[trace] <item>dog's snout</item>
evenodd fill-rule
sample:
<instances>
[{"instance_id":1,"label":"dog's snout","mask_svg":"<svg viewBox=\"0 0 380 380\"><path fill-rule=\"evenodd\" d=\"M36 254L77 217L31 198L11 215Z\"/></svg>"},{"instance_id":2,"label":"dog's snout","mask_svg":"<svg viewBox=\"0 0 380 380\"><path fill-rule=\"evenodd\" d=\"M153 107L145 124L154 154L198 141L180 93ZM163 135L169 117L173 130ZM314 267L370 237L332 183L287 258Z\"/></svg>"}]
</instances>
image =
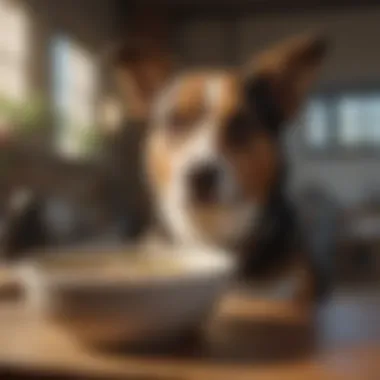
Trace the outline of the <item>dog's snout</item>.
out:
<instances>
[{"instance_id":1,"label":"dog's snout","mask_svg":"<svg viewBox=\"0 0 380 380\"><path fill-rule=\"evenodd\" d=\"M221 175L220 170L217 165L211 164L202 164L195 167L189 172L188 177L189 184L191 192L196 201L210 201L215 197L219 183Z\"/></svg>"}]
</instances>

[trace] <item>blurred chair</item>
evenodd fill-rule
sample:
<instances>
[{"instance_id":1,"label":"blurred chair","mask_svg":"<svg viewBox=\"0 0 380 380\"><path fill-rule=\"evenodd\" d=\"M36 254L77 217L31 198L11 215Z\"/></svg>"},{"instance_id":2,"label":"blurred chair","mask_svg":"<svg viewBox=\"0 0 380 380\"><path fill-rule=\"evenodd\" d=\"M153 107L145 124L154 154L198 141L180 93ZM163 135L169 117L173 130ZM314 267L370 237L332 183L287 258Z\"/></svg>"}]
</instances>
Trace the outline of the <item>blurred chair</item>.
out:
<instances>
[{"instance_id":1,"label":"blurred chair","mask_svg":"<svg viewBox=\"0 0 380 380\"><path fill-rule=\"evenodd\" d=\"M122 223L107 216L103 218L104 205L91 201L86 204L79 199L74 199L68 195L39 195L35 192L27 188L13 191L10 196L2 216L0 232L0 255L6 260L18 260L29 256L34 252L43 250L47 248L52 251L61 247L107 244L117 244L129 239L130 234L126 237Z\"/></svg>"},{"instance_id":2,"label":"blurred chair","mask_svg":"<svg viewBox=\"0 0 380 380\"><path fill-rule=\"evenodd\" d=\"M380 281L380 190L379 186L370 185L365 192L363 190L364 196L362 202L348 210L346 217L347 221L347 227L345 233L345 251L341 261L344 269L344 281L349 282L371 283Z\"/></svg>"}]
</instances>

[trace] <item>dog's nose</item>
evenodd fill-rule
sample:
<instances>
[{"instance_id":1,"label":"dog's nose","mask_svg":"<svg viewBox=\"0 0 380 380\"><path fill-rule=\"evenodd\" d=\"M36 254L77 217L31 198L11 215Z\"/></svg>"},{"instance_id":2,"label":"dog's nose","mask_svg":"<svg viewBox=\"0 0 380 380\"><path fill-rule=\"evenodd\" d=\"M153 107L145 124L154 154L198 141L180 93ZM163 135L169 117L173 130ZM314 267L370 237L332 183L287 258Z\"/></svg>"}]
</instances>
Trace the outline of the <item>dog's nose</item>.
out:
<instances>
[{"instance_id":1,"label":"dog's nose","mask_svg":"<svg viewBox=\"0 0 380 380\"><path fill-rule=\"evenodd\" d=\"M188 179L191 193L193 197L196 201L211 201L215 198L218 185L220 178L220 169L216 165L210 164L203 164L193 168L188 175Z\"/></svg>"}]
</instances>

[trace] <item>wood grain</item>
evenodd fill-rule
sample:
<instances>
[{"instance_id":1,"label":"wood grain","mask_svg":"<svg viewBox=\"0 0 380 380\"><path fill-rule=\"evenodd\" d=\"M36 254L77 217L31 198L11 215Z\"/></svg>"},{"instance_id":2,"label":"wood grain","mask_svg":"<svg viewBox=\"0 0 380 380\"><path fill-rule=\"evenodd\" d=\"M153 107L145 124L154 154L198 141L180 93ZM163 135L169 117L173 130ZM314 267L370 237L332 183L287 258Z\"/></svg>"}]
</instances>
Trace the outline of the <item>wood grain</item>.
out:
<instances>
[{"instance_id":1,"label":"wood grain","mask_svg":"<svg viewBox=\"0 0 380 380\"><path fill-rule=\"evenodd\" d=\"M380 372L380 298L376 292L337 292L328 304L323 307L312 316L301 313L285 302L261 300L250 297L247 291L243 293L236 290L227 296L205 328L205 334L193 340L182 341L171 347L140 350L130 349L116 352L98 351L84 347L66 332L48 322L40 319L30 313L21 302L3 302L0 307L0 374L21 374L26 378L33 375L37 378L172 379L196 380L253 379L309 380L318 379L377 379Z\"/></svg>"}]
</instances>

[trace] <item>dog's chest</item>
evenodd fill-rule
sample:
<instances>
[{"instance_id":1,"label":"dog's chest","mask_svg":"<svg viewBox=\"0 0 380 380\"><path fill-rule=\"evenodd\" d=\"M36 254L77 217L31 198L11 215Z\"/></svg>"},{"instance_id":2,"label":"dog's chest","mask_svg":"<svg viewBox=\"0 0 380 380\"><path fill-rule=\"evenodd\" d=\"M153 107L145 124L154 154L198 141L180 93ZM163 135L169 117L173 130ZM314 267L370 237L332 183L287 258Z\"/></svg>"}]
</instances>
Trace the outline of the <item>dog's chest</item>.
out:
<instances>
[{"instance_id":1,"label":"dog's chest","mask_svg":"<svg viewBox=\"0 0 380 380\"><path fill-rule=\"evenodd\" d=\"M292 204L281 194L277 194L273 196L266 210L261 217L259 225L255 232L251 234L249 238L241 241L237 248L244 260L242 264L242 269L248 276L257 278L270 276L271 274L280 272L289 265L290 262L294 261L294 257L300 249L299 244L296 212Z\"/></svg>"}]
</instances>

